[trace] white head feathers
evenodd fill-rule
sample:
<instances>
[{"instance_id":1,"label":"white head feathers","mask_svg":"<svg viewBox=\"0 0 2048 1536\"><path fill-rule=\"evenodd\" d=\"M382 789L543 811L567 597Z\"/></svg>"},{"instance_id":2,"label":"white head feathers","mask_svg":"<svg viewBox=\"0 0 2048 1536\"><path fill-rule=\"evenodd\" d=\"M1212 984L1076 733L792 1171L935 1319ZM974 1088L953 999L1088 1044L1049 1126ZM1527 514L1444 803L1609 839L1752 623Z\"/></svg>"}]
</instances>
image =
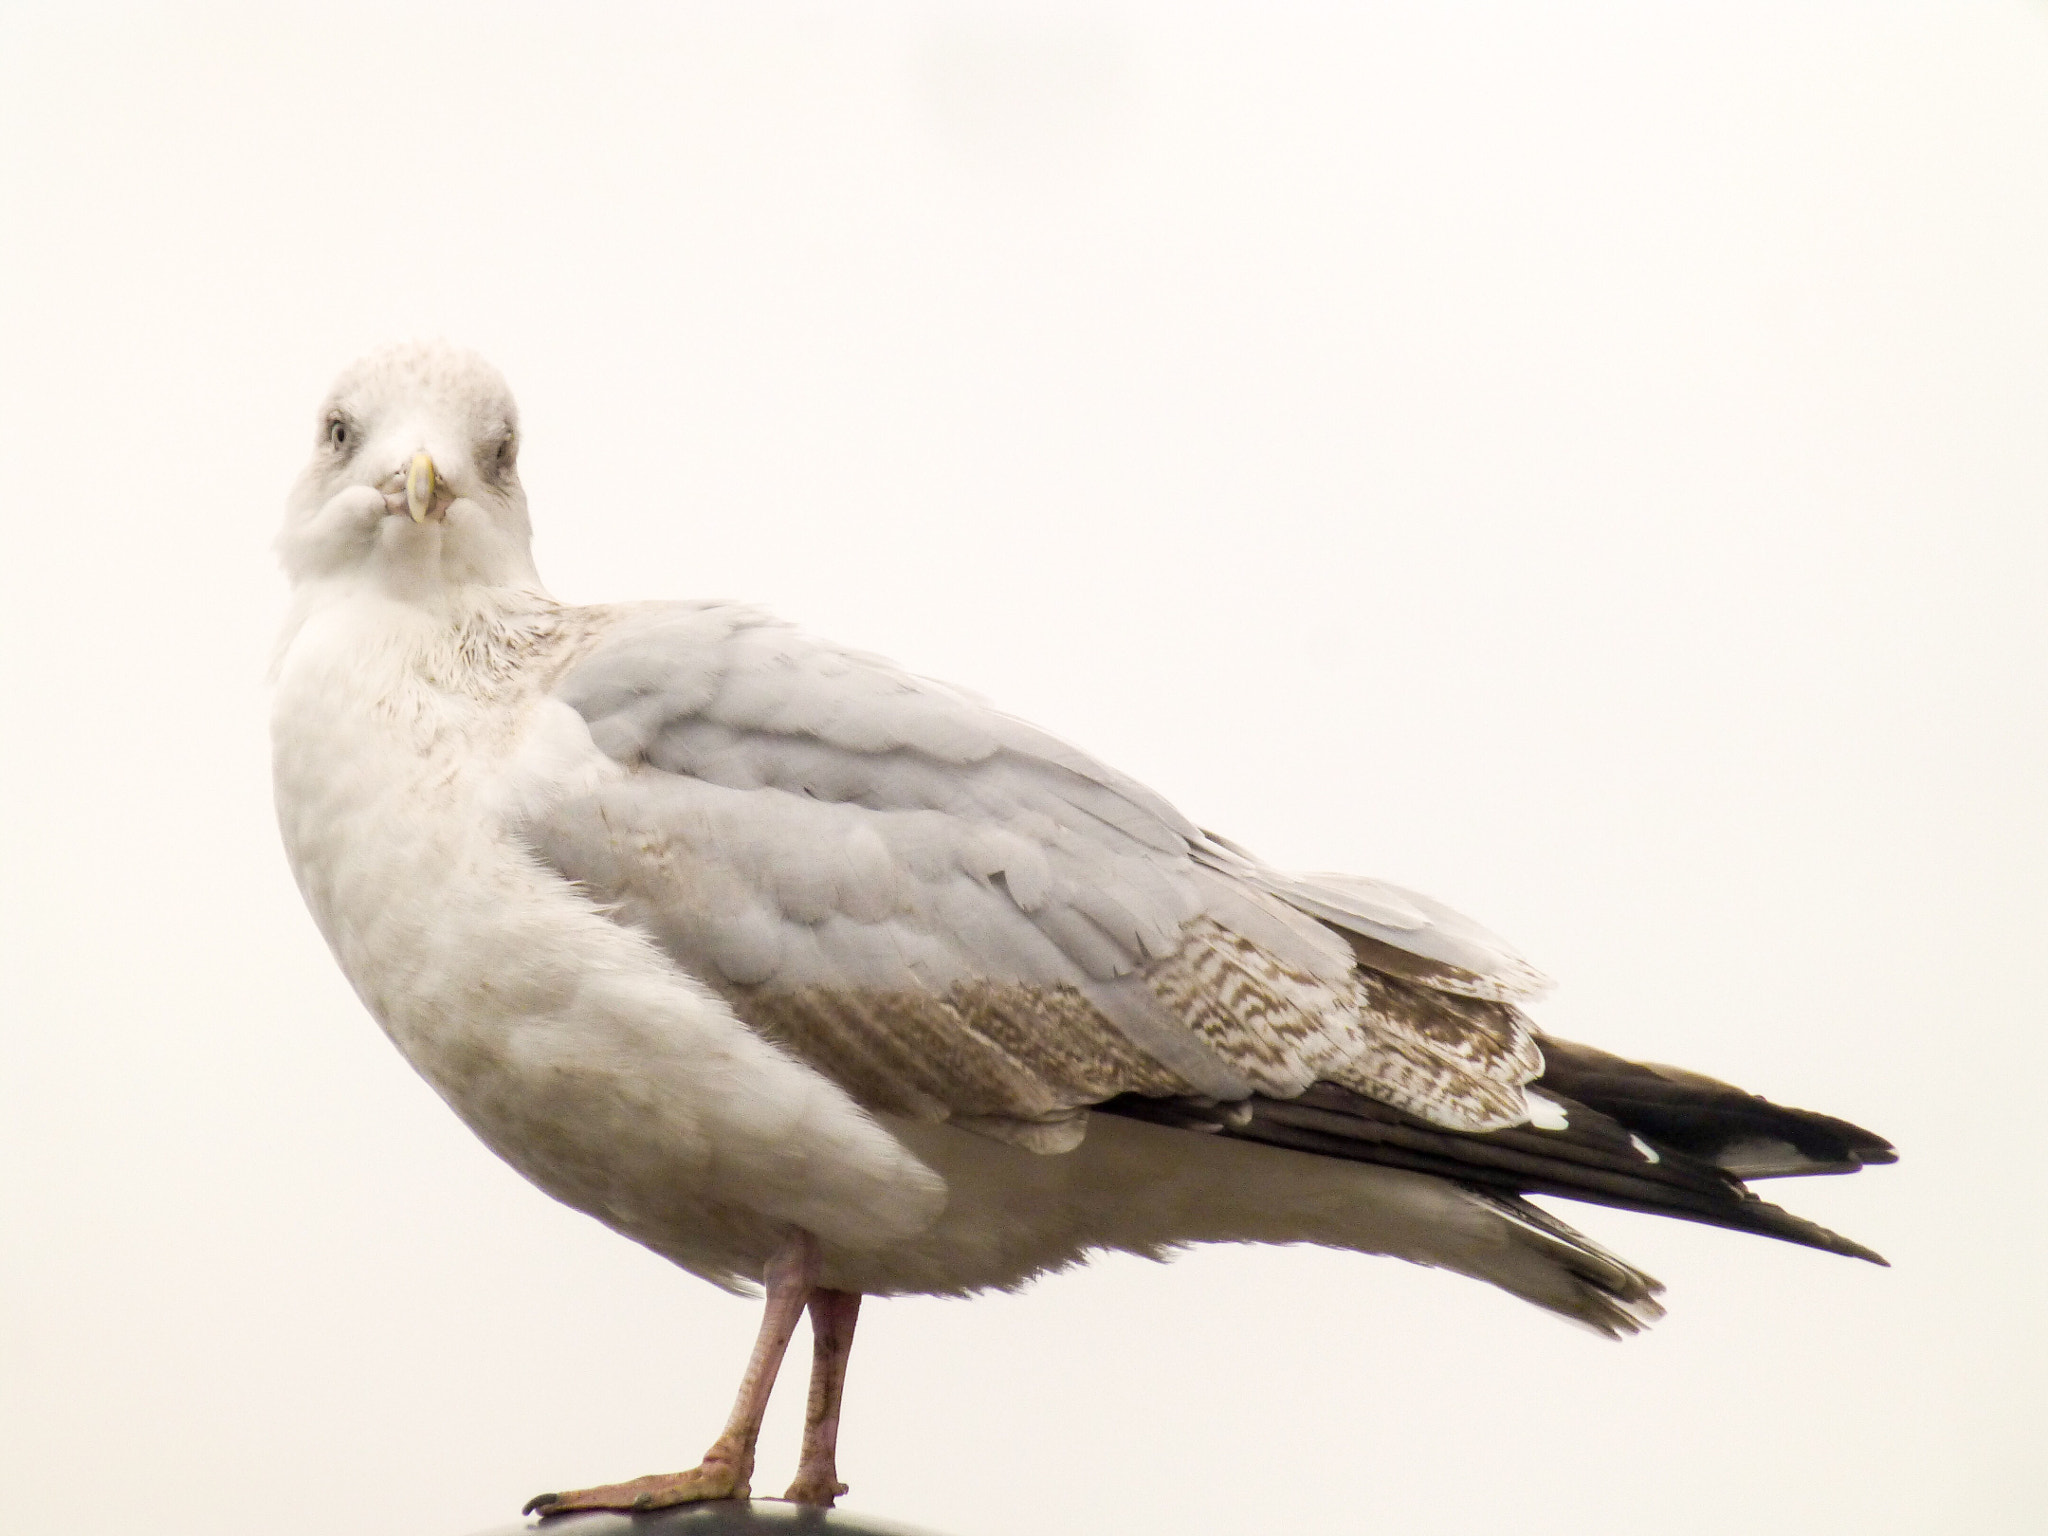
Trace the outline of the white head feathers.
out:
<instances>
[{"instance_id":1,"label":"white head feathers","mask_svg":"<svg viewBox=\"0 0 2048 1536\"><path fill-rule=\"evenodd\" d=\"M504 379L483 358L444 342L398 344L372 353L343 371L320 410L314 455L293 488L278 548L293 583L365 579L414 600L468 585L538 590L525 497L516 472L517 410Z\"/></svg>"}]
</instances>

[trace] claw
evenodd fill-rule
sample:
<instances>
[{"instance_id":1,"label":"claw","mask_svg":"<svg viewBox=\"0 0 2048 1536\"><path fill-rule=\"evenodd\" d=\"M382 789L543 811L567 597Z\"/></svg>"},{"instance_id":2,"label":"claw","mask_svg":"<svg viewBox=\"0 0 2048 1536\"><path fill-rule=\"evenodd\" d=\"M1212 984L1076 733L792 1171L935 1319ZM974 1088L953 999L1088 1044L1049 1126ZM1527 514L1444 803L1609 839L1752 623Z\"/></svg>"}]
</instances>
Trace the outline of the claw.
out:
<instances>
[{"instance_id":1,"label":"claw","mask_svg":"<svg viewBox=\"0 0 2048 1536\"><path fill-rule=\"evenodd\" d=\"M549 1492L537 1495L530 1499L522 1508L521 1513L527 1515L543 1513L562 1501L562 1494Z\"/></svg>"}]
</instances>

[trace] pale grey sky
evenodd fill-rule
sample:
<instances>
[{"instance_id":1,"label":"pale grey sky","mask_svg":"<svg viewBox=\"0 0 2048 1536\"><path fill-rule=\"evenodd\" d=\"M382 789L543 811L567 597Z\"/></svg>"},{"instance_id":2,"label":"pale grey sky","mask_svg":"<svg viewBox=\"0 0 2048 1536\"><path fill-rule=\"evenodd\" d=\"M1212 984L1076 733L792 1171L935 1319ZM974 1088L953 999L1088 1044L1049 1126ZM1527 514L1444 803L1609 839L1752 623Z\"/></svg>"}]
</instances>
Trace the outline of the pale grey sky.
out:
<instances>
[{"instance_id":1,"label":"pale grey sky","mask_svg":"<svg viewBox=\"0 0 2048 1536\"><path fill-rule=\"evenodd\" d=\"M348 992L290 887L270 820L263 673L283 594L267 545L329 376L379 341L442 333L490 354L521 396L541 569L563 598L735 595L970 686L1149 780L1195 817L1281 863L1386 875L1465 907L1561 980L1546 1027L1860 1120L1901 1144L1901 1167L1766 1191L1891 1255L1891 1272L1739 1236L1570 1206L1565 1214L1668 1282L1671 1316L1646 1339L1609 1346L1467 1281L1315 1251L1205 1251L1170 1267L1108 1261L1009 1299L872 1305L848 1387L849 1506L954 1533L1348 1530L1557 1533L2032 1532L2043 1508L2038 1136L2048 779L2048 13L2019 3L1186 6L134 7L0 15L0 476L6 525L5 1020L0 1025L0 1466L11 1528L57 1528L94 1501L145 1510L163 1536L453 1536L506 1522L531 1492L691 1463L721 1418L756 1315L524 1187L416 1082ZM794 1390L764 1439L764 1487L794 1462Z\"/></svg>"}]
</instances>

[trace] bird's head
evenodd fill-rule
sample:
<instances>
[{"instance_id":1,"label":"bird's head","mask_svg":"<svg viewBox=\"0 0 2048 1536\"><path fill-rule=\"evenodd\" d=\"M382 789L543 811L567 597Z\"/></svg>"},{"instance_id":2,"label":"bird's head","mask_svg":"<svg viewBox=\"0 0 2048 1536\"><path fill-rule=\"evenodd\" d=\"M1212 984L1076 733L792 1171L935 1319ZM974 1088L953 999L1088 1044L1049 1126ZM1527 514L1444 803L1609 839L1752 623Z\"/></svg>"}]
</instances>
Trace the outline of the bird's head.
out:
<instances>
[{"instance_id":1,"label":"bird's head","mask_svg":"<svg viewBox=\"0 0 2048 1536\"><path fill-rule=\"evenodd\" d=\"M278 548L293 583L361 576L406 597L466 586L539 588L530 552L530 522L516 464L519 443L516 406L502 377L482 357L441 342L397 344L370 354L343 371L320 410L311 459L292 490Z\"/></svg>"}]
</instances>

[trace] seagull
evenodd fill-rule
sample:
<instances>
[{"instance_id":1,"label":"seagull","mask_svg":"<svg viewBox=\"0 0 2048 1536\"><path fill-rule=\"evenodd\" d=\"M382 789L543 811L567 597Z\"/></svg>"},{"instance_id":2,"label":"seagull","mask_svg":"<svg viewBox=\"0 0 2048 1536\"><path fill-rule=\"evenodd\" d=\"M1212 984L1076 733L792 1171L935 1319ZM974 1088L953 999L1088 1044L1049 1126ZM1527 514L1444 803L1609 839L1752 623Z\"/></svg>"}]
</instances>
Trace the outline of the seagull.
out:
<instances>
[{"instance_id":1,"label":"seagull","mask_svg":"<svg viewBox=\"0 0 2048 1536\"><path fill-rule=\"evenodd\" d=\"M1889 1143L1844 1121L1782 1106L1700 1075L1541 1035L1521 1008L1548 983L1503 942L1435 900L1375 879L1276 870L1082 751L965 693L731 602L689 601L570 607L549 597L535 572L512 393L481 357L438 341L384 348L346 369L320 409L312 457L292 490L278 548L293 594L274 669L274 782L283 843L307 905L356 993L403 1055L484 1143L538 1188L716 1286L765 1296L761 1329L726 1426L695 1468L535 1498L527 1512L646 1508L748 1496L762 1414L796 1325L808 1311L815 1355L793 1502L832 1506L842 1385L863 1297L1006 1290L1105 1250L1159 1257L1204 1242L1305 1243L1396 1257L1473 1277L1612 1337L1658 1317L1660 1285L1524 1198L1545 1194L1707 1223L1882 1263L1875 1253L1757 1198L1743 1181L1892 1162Z\"/></svg>"}]
</instances>

